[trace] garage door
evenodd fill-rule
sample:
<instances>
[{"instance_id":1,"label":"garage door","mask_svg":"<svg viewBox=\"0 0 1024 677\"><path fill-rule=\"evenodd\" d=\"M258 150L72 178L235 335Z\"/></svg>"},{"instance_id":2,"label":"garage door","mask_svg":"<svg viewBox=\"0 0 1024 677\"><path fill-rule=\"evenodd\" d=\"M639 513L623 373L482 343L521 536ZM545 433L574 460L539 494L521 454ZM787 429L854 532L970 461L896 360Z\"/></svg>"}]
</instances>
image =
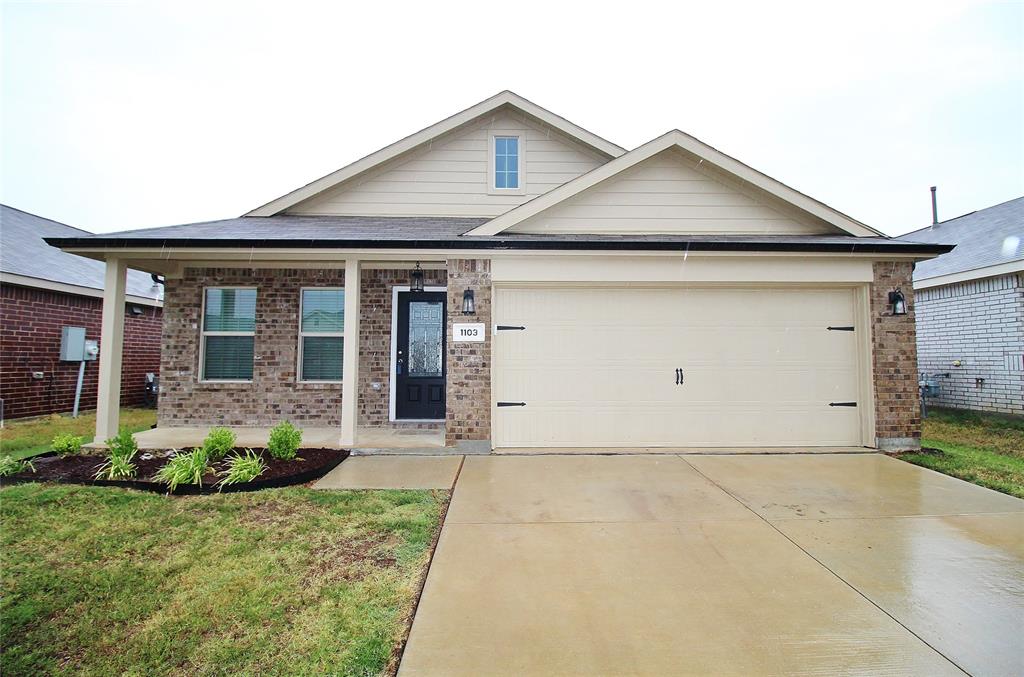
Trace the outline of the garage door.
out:
<instances>
[{"instance_id":1,"label":"garage door","mask_svg":"<svg viewBox=\"0 0 1024 677\"><path fill-rule=\"evenodd\" d=\"M844 446L861 444L859 408L857 331L849 331L855 324L855 296L851 289L741 288L500 288L495 289L494 390L493 434L495 447L793 446Z\"/></svg>"}]
</instances>

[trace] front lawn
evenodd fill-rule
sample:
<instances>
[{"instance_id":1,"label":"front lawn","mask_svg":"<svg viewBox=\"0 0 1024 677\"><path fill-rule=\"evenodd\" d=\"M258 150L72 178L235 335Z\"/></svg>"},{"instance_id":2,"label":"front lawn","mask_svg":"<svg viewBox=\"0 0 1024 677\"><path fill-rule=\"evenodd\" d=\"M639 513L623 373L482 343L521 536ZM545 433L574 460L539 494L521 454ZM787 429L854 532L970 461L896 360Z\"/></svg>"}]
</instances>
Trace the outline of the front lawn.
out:
<instances>
[{"instance_id":1,"label":"front lawn","mask_svg":"<svg viewBox=\"0 0 1024 677\"><path fill-rule=\"evenodd\" d=\"M161 675L180 674L308 674L373 675L394 673L397 649L403 641L448 494L428 491L325 492L294 488L249 493L176 498L117 489L30 483L0 489L2 587L0 672L6 676L61 673Z\"/></svg>"},{"instance_id":2,"label":"front lawn","mask_svg":"<svg viewBox=\"0 0 1024 677\"><path fill-rule=\"evenodd\" d=\"M93 439L96 423L96 411L81 412L79 418L73 418L68 414L55 414L48 416L4 421L4 427L0 429L0 455L9 455L16 459L27 458L50 450L50 443L57 434L69 433L83 437L83 443L89 443ZM156 410L144 408L122 408L120 414L120 424L122 428L127 428L133 433L149 429L156 423Z\"/></svg>"},{"instance_id":3,"label":"front lawn","mask_svg":"<svg viewBox=\"0 0 1024 677\"><path fill-rule=\"evenodd\" d=\"M903 460L1024 499L1024 417L976 413L967 410L929 409L929 417L924 420L922 446L939 452L904 454L898 456Z\"/></svg>"}]
</instances>

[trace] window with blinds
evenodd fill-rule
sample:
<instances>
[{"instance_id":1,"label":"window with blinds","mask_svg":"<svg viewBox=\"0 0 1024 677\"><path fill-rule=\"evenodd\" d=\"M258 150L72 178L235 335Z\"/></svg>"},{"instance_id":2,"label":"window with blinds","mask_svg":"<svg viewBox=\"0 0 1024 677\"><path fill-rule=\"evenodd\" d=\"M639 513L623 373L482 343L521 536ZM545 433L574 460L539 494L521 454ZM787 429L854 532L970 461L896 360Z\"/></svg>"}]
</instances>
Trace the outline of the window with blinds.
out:
<instances>
[{"instance_id":1,"label":"window with blinds","mask_svg":"<svg viewBox=\"0 0 1024 677\"><path fill-rule=\"evenodd\" d=\"M340 288L305 288L301 290L299 341L299 373L301 381L320 382L341 382L343 373L344 326L344 290Z\"/></svg>"},{"instance_id":2,"label":"window with blinds","mask_svg":"<svg viewBox=\"0 0 1024 677\"><path fill-rule=\"evenodd\" d=\"M201 352L202 380L211 381L251 381L253 376L255 321L257 290L253 288L206 288L204 297Z\"/></svg>"}]
</instances>

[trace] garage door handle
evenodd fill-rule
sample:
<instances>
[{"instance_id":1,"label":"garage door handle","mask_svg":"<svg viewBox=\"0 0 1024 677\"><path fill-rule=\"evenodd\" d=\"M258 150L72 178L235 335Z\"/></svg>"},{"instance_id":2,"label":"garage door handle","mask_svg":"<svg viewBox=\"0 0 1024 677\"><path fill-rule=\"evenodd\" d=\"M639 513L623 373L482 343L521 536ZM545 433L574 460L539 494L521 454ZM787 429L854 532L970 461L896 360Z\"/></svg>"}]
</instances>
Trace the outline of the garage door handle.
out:
<instances>
[{"instance_id":1,"label":"garage door handle","mask_svg":"<svg viewBox=\"0 0 1024 677\"><path fill-rule=\"evenodd\" d=\"M675 380L676 385L680 385L684 383L684 373L681 368L677 368L675 371L676 382Z\"/></svg>"}]
</instances>

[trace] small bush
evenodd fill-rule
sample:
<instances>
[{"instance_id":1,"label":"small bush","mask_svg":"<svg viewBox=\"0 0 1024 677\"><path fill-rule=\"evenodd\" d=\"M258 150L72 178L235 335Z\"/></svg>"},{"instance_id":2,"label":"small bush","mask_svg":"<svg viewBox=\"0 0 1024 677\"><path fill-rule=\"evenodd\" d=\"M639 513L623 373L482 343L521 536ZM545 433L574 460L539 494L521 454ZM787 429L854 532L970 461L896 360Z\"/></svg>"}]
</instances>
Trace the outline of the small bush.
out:
<instances>
[{"instance_id":1,"label":"small bush","mask_svg":"<svg viewBox=\"0 0 1024 677\"><path fill-rule=\"evenodd\" d=\"M29 460L16 460L10 455L0 457L0 477L5 477L29 470L35 473L35 468Z\"/></svg>"},{"instance_id":2,"label":"small bush","mask_svg":"<svg viewBox=\"0 0 1024 677\"><path fill-rule=\"evenodd\" d=\"M263 473L268 467L261 457L250 449L246 449L244 455L235 453L227 461L228 465L227 469L219 474L223 478L219 484L222 489L226 485L248 482L252 481Z\"/></svg>"},{"instance_id":3,"label":"small bush","mask_svg":"<svg viewBox=\"0 0 1024 677\"><path fill-rule=\"evenodd\" d=\"M291 460L295 458L302 439L302 432L286 420L274 427L271 431L268 443L268 450L272 457L281 460Z\"/></svg>"},{"instance_id":4,"label":"small bush","mask_svg":"<svg viewBox=\"0 0 1024 677\"><path fill-rule=\"evenodd\" d=\"M52 441L52 447L55 452L62 456L72 455L80 452L82 446L83 440L82 436L77 436L70 433L63 433L55 436Z\"/></svg>"},{"instance_id":5,"label":"small bush","mask_svg":"<svg viewBox=\"0 0 1024 677\"><path fill-rule=\"evenodd\" d=\"M99 466L95 475L96 479L115 480L128 479L136 475L136 465L132 462L137 451L137 445L131 432L123 427L116 437L106 440L108 448L108 460Z\"/></svg>"},{"instance_id":6,"label":"small bush","mask_svg":"<svg viewBox=\"0 0 1024 677\"><path fill-rule=\"evenodd\" d=\"M194 484L202 486L202 479L209 469L209 463L208 458L202 449L195 449L187 453L177 453L155 474L154 479L168 485L169 491L173 492L178 485L185 484Z\"/></svg>"},{"instance_id":7,"label":"small bush","mask_svg":"<svg viewBox=\"0 0 1024 677\"><path fill-rule=\"evenodd\" d=\"M202 448L206 455L209 462L216 462L221 460L235 447L236 441L236 436L232 431L227 428L221 427L211 429L203 443Z\"/></svg>"}]
</instances>

